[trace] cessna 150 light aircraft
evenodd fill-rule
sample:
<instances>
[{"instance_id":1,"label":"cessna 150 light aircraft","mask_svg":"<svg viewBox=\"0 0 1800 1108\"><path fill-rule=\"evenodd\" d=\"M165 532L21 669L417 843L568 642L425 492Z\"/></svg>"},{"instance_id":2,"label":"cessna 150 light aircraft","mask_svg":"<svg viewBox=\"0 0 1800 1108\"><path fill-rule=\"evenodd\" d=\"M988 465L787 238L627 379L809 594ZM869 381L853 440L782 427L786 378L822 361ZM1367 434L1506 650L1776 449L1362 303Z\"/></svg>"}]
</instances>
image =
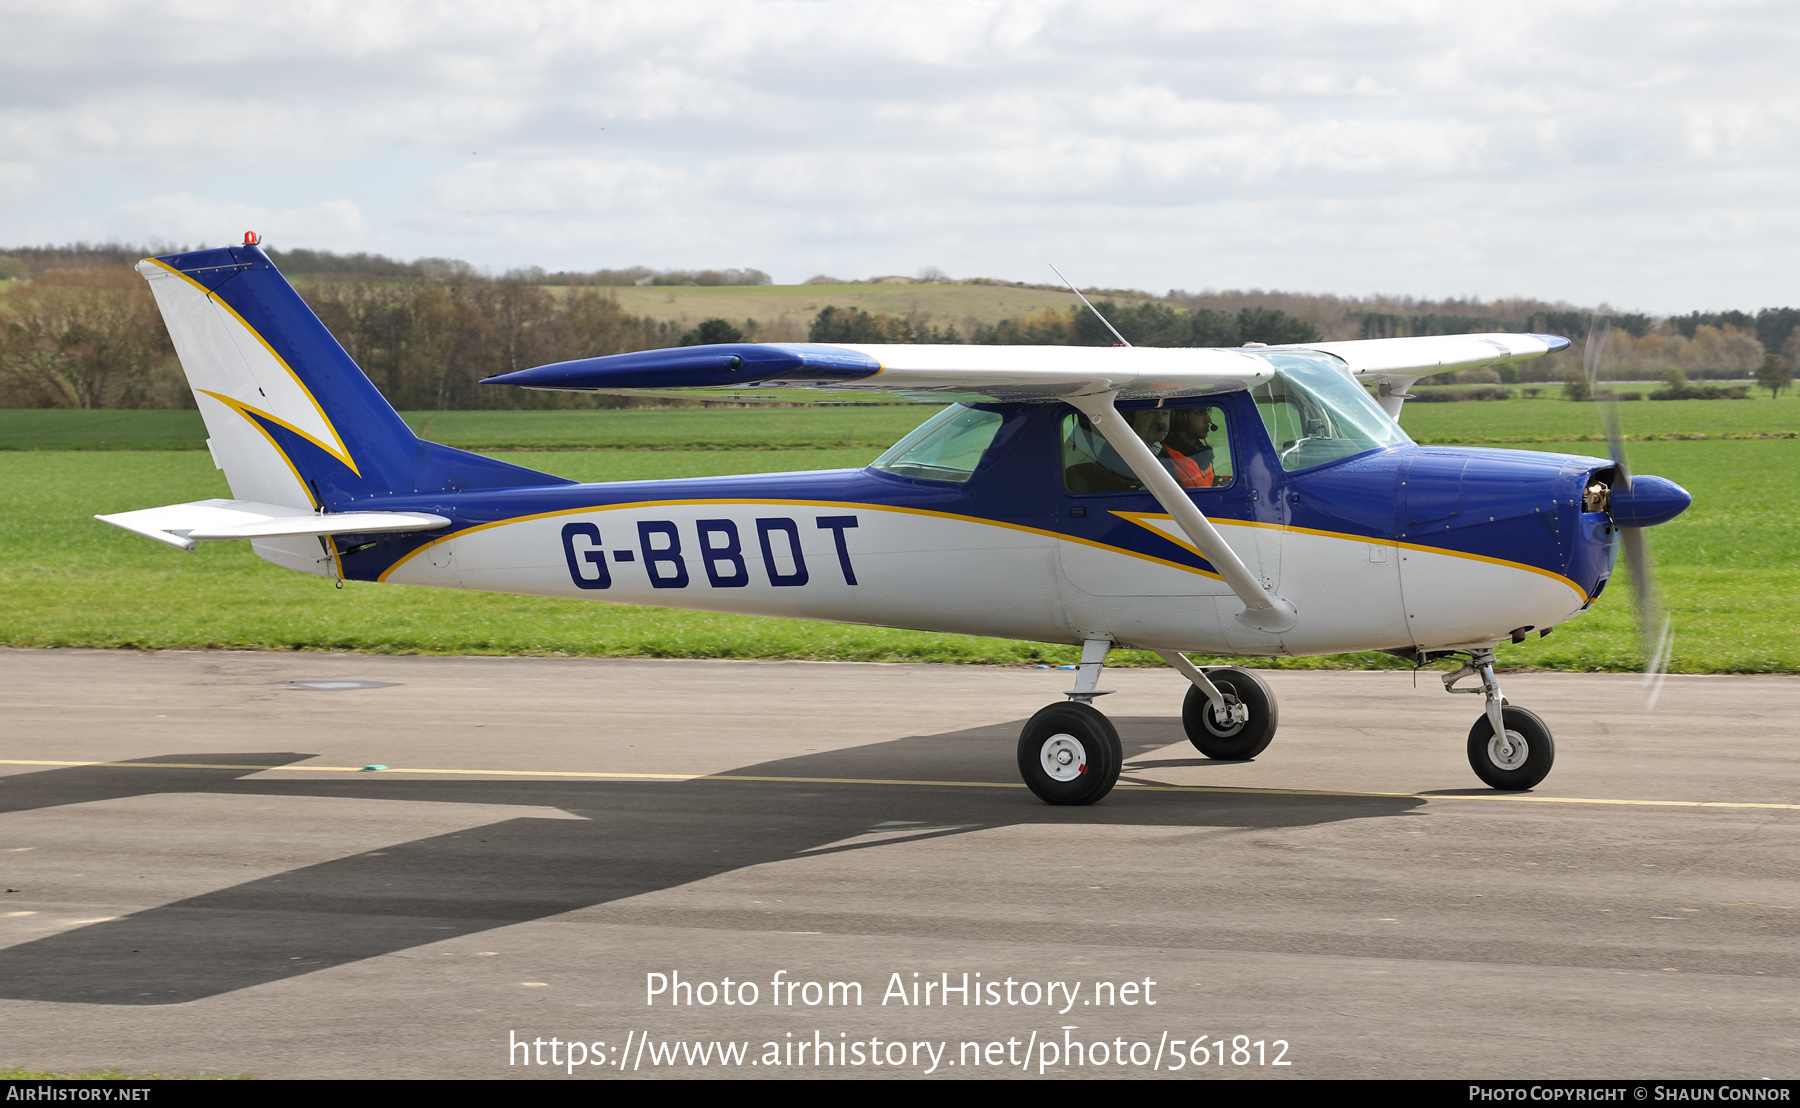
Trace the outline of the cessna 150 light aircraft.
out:
<instances>
[{"instance_id":1,"label":"cessna 150 light aircraft","mask_svg":"<svg viewBox=\"0 0 1800 1108\"><path fill-rule=\"evenodd\" d=\"M1181 718L1190 741L1211 759L1250 759L1263 751L1275 733L1278 708L1263 680L1245 668L1197 668L1184 653L1287 656L1379 649L1416 659L1464 658L1445 687L1486 695L1467 742L1474 772L1494 789L1531 789L1552 767L1552 733L1534 713L1506 702L1493 672L1495 646L1552 630L1595 602L1611 577L1621 536L1678 516L1690 498L1671 481L1627 474L1623 462L1531 452L1416 446L1395 422L1410 383L1425 375L1539 357L1569 344L1555 335L1495 334L1206 349L918 345L730 344L654 350L544 366L490 379L527 388L757 396L798 388L952 401L864 469L586 485L417 439L249 236L243 246L170 255L142 262L234 497L97 517L185 551L201 541L247 539L266 561L320 576L878 625L1080 645L1076 687L1024 726L1017 761L1029 788L1050 804L1091 804L1113 788L1123 760L1116 731L1093 705L1107 652L1119 646L1154 651L1191 683Z\"/></svg>"}]
</instances>

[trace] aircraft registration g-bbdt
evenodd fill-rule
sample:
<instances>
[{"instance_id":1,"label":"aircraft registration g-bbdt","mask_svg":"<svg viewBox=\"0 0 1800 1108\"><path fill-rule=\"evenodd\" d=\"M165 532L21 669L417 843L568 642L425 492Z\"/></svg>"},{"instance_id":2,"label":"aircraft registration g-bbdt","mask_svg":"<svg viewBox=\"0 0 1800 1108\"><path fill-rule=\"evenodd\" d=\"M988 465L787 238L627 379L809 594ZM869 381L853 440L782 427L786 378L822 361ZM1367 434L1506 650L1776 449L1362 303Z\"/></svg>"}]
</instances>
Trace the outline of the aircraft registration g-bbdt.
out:
<instances>
[{"instance_id":1,"label":"aircraft registration g-bbdt","mask_svg":"<svg viewBox=\"0 0 1800 1108\"><path fill-rule=\"evenodd\" d=\"M1556 335L1492 334L1205 349L926 345L728 344L645 351L542 366L489 380L536 389L767 397L791 388L951 402L864 469L584 484L418 439L248 235L244 244L141 261L206 424L210 451L233 496L97 517L186 551L200 541L244 539L273 564L319 576L897 627L1079 645L1076 687L1025 724L1017 754L1028 787L1050 804L1091 804L1114 787L1123 761L1117 731L1093 705L1104 660L1115 646L1153 651L1189 681L1181 719L1190 742L1211 759L1253 759L1271 742L1279 713L1265 682L1247 668L1194 666L1185 653L1279 657L1382 649L1417 661L1462 657L1446 688L1486 695L1467 744L1475 774L1497 790L1531 789L1554 759L1551 732L1534 713L1505 702L1493 670L1495 646L1549 631L1593 605L1612 575L1622 533L1673 519L1690 501L1671 481L1627 474L1622 462L1535 452L1417 446L1395 422L1409 386L1424 375L1533 359L1569 345Z\"/></svg>"}]
</instances>

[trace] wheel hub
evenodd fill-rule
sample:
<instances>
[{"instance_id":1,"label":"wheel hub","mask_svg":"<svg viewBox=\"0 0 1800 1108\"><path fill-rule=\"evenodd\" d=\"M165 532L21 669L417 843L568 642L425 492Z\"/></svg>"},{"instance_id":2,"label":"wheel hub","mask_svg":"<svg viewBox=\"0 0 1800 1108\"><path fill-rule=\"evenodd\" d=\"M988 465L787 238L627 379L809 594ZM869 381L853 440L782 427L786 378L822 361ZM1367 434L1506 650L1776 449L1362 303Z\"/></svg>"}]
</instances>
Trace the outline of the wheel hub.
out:
<instances>
[{"instance_id":1,"label":"wheel hub","mask_svg":"<svg viewBox=\"0 0 1800 1108\"><path fill-rule=\"evenodd\" d=\"M1514 770L1524 765L1529 755L1529 745L1519 732L1508 729L1503 735L1490 738L1488 745L1488 757L1496 767L1507 770Z\"/></svg>"},{"instance_id":2,"label":"wheel hub","mask_svg":"<svg viewBox=\"0 0 1800 1108\"><path fill-rule=\"evenodd\" d=\"M1052 779L1063 782L1075 780L1087 771L1087 754L1081 742L1073 736L1066 733L1059 733L1048 738L1041 747L1040 760L1044 770Z\"/></svg>"},{"instance_id":3,"label":"wheel hub","mask_svg":"<svg viewBox=\"0 0 1800 1108\"><path fill-rule=\"evenodd\" d=\"M1224 693L1227 713L1223 718L1216 709L1209 704L1205 711L1205 718L1209 731L1222 738L1236 735L1248 720L1248 712L1240 699L1235 694Z\"/></svg>"}]
</instances>

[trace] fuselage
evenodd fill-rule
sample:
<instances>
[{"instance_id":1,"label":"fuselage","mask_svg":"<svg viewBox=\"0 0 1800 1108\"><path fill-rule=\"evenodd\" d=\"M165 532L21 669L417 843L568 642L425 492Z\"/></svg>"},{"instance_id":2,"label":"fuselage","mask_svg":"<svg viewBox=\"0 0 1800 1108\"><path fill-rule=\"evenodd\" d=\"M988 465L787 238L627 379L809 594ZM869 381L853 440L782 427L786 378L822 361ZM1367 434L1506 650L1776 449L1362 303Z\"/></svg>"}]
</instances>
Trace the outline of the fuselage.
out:
<instances>
[{"instance_id":1,"label":"fuselage","mask_svg":"<svg viewBox=\"0 0 1800 1108\"><path fill-rule=\"evenodd\" d=\"M1583 512L1583 489L1608 462L1535 452L1393 445L1291 472L1282 461L1247 393L1205 397L1226 432L1221 484L1188 493L1245 564L1295 605L1299 622L1277 635L1238 622L1242 604L1150 495L1140 490L1074 491L1065 476L1067 407L1043 403L979 405L1001 421L974 471L961 482L869 469L677 480L486 489L386 496L360 507L433 512L454 521L439 533L335 537L336 571L355 579L878 625L1067 643L1102 637L1124 646L1208 653L1295 655L1377 649L1435 649L1496 641L1525 628L1546 630L1582 611L1611 575L1617 536L1605 512Z\"/></svg>"}]
</instances>

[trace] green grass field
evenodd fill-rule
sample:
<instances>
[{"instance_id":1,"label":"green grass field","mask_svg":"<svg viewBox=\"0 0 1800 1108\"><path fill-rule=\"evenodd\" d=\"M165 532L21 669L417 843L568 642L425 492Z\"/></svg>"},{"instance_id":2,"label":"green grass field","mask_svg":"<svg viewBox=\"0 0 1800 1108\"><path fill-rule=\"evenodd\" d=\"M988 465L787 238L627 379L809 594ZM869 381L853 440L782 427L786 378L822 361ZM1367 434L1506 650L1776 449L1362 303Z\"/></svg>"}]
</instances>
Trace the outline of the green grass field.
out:
<instances>
[{"instance_id":1,"label":"green grass field","mask_svg":"<svg viewBox=\"0 0 1800 1108\"><path fill-rule=\"evenodd\" d=\"M466 411L401 413L424 438L468 449L547 449L566 450L884 448L937 410L931 405L834 405L817 407L640 409L585 411ZM200 450L207 436L197 411L0 410L0 450ZM1512 444L1603 441L1599 414L1592 404L1543 399L1406 405L1401 423L1419 442ZM1800 401L1790 396L1772 401L1765 395L1746 401L1634 401L1620 404L1622 428L1631 439L1795 437L1800 434Z\"/></svg>"},{"instance_id":2,"label":"green grass field","mask_svg":"<svg viewBox=\"0 0 1800 1108\"><path fill-rule=\"evenodd\" d=\"M1555 399L1505 400L1403 405L1400 423L1418 442L1431 444L1476 443L1511 444L1518 443L1604 441L1600 413L1595 405ZM1772 401L1766 392L1749 400L1624 401L1619 403L1621 430L1630 439L1669 437L1719 438L1794 437L1800 434L1800 403L1790 395Z\"/></svg>"},{"instance_id":3,"label":"green grass field","mask_svg":"<svg viewBox=\"0 0 1800 1108\"><path fill-rule=\"evenodd\" d=\"M883 404L766 408L692 408L538 411L441 411L400 413L415 432L434 441L468 449L642 450L647 449L787 449L799 447L886 447L938 410L938 405ZM0 410L0 450L203 450L207 436L198 411Z\"/></svg>"},{"instance_id":4,"label":"green grass field","mask_svg":"<svg viewBox=\"0 0 1800 1108\"><path fill-rule=\"evenodd\" d=\"M203 450L207 435L198 411L151 410L0 409L0 450Z\"/></svg>"},{"instance_id":5,"label":"green grass field","mask_svg":"<svg viewBox=\"0 0 1800 1108\"><path fill-rule=\"evenodd\" d=\"M0 643L20 646L229 647L447 653L499 653L1026 663L1074 661L1069 648L977 638L592 603L350 583L343 589L262 563L245 544L205 544L193 554L179 553L96 522L92 514L229 494L203 450L54 450L0 451ZM1696 496L1693 510L1651 533L1667 604L1678 623L1675 670L1687 672L1800 672L1800 496L1790 475L1800 468L1800 438L1666 439L1633 444L1635 467L1679 481ZM433 437L462 442L500 439L513 446L581 441L593 426L610 448L506 452L507 459L581 480L622 480L861 466L931 409L831 408L813 409L431 414ZM1578 670L1636 668L1640 662L1623 580L1594 609L1546 638L1502 650L1509 665ZM1423 438L1422 422L1459 441L1580 432L1562 409L1594 420L1592 408L1563 402L1515 401L1421 406L1406 412L1407 425ZM1757 427L1790 431L1800 405L1786 401L1645 403L1644 434L1672 436ZM1385 654L1282 661L1283 666L1396 666ZM68 413L2 413L0 427L27 432ZM1603 455L1601 442L1538 442L1538 448ZM39 443L77 439L65 422L37 434ZM145 419L138 430L171 438L167 423ZM87 426L119 438L120 422L98 420ZM1766 416L1714 414L1720 407L1768 412ZM72 413L163 417L192 413ZM589 425L566 416L605 416Z\"/></svg>"}]
</instances>

